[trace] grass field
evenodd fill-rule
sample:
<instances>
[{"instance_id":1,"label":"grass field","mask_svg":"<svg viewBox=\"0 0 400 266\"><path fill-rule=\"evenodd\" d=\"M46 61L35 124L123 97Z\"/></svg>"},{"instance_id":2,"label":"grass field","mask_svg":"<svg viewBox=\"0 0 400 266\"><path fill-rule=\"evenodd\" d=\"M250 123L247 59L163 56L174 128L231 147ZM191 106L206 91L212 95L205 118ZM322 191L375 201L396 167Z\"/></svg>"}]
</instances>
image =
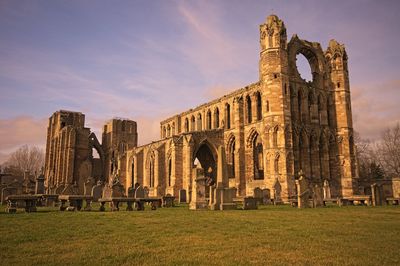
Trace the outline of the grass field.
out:
<instances>
[{"instance_id":1,"label":"grass field","mask_svg":"<svg viewBox=\"0 0 400 266\"><path fill-rule=\"evenodd\" d=\"M38 212L29 214L21 212L12 215L4 213L4 208L0 208L0 265L24 265L28 264L49 265L212 265L286 265L290 264L309 265L400 265L400 206L376 207L332 207L300 210L287 206L262 206L259 210L249 211L189 211L186 205L178 207L159 209L155 211L133 212L122 211L118 212L60 212L55 209L40 208Z\"/></svg>"}]
</instances>

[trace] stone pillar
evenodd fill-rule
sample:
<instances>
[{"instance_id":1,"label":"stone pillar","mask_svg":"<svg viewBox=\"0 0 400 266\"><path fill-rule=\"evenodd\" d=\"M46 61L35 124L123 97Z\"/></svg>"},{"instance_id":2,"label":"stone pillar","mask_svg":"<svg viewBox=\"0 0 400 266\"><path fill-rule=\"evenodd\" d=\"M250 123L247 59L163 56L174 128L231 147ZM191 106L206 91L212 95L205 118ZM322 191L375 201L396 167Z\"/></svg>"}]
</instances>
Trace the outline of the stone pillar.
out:
<instances>
[{"instance_id":1,"label":"stone pillar","mask_svg":"<svg viewBox=\"0 0 400 266\"><path fill-rule=\"evenodd\" d=\"M246 195L245 167L244 163L245 149L244 150L245 145L244 140L245 142L244 135L244 127L243 104L243 97L236 97L234 99L233 108L234 120L232 123L235 129L235 148L237 151L235 158L235 173L236 185L238 189L238 194L242 196Z\"/></svg>"},{"instance_id":2,"label":"stone pillar","mask_svg":"<svg viewBox=\"0 0 400 266\"><path fill-rule=\"evenodd\" d=\"M205 184L206 180L204 176L204 170L201 168L194 168L193 171L193 176L194 180L193 180L191 201L189 207L190 210L207 209L207 205L205 197Z\"/></svg>"}]
</instances>

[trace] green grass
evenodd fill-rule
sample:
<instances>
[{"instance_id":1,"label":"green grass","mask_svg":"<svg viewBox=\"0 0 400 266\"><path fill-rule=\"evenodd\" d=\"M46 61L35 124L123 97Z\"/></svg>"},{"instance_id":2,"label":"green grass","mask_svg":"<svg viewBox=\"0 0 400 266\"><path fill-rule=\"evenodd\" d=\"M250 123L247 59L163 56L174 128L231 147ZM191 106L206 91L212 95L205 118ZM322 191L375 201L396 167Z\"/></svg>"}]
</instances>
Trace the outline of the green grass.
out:
<instances>
[{"instance_id":1,"label":"green grass","mask_svg":"<svg viewBox=\"0 0 400 266\"><path fill-rule=\"evenodd\" d=\"M287 206L262 206L259 210L249 211L190 211L185 206L140 212L135 211L105 212L60 212L55 209L40 208L37 213L26 214L21 211L14 215L4 213L4 208L0 208L0 265L25 265L29 264L50 265L185 265L286 265L290 264L307 265L400 265L400 206L378 207L332 207L300 210Z\"/></svg>"}]
</instances>

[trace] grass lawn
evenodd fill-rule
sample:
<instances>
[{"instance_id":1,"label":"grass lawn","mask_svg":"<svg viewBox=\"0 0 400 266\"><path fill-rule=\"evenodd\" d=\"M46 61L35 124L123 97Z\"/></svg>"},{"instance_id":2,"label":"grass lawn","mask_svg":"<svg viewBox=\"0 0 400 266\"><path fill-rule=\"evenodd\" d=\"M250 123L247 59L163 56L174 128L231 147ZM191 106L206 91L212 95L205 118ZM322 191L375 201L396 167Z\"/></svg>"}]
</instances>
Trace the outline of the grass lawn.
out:
<instances>
[{"instance_id":1,"label":"grass lawn","mask_svg":"<svg viewBox=\"0 0 400 266\"><path fill-rule=\"evenodd\" d=\"M154 212L147 209L143 212L131 211L109 212L61 212L54 208L39 208L37 213L26 214L21 211L16 214L5 214L4 207L0 208L0 265L24 265L28 264L49 265L84 265L116 264L121 265L268 265L286 265L291 264L310 265L400 265L400 206L379 207L375 208L362 206L348 207L332 207L300 210L287 206L261 206L259 210L249 211L189 211L187 205L178 207L158 209Z\"/></svg>"}]
</instances>

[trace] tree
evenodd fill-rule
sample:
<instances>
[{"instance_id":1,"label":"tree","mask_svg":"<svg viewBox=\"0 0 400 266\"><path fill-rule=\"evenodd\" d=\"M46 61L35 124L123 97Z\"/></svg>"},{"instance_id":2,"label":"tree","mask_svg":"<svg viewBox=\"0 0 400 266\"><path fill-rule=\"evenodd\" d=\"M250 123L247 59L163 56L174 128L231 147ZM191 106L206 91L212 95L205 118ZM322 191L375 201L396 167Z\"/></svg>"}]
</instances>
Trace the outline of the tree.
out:
<instances>
[{"instance_id":1,"label":"tree","mask_svg":"<svg viewBox=\"0 0 400 266\"><path fill-rule=\"evenodd\" d=\"M400 176L400 126L398 122L395 127L386 129L382 135L382 140L378 143L377 147L377 151L379 158L380 163L381 163L386 173L390 176Z\"/></svg>"},{"instance_id":2,"label":"tree","mask_svg":"<svg viewBox=\"0 0 400 266\"><path fill-rule=\"evenodd\" d=\"M16 175L21 176L25 171L29 171L31 174L38 173L44 165L44 153L43 149L39 148L36 146L32 146L24 145L11 154L8 160L6 161L5 166L6 172Z\"/></svg>"},{"instance_id":3,"label":"tree","mask_svg":"<svg viewBox=\"0 0 400 266\"><path fill-rule=\"evenodd\" d=\"M378 159L377 149L376 146L367 139L362 139L356 131L354 135L354 139L356 146L357 155L358 163L359 175L361 179L371 180L376 179L384 179L385 173Z\"/></svg>"}]
</instances>

